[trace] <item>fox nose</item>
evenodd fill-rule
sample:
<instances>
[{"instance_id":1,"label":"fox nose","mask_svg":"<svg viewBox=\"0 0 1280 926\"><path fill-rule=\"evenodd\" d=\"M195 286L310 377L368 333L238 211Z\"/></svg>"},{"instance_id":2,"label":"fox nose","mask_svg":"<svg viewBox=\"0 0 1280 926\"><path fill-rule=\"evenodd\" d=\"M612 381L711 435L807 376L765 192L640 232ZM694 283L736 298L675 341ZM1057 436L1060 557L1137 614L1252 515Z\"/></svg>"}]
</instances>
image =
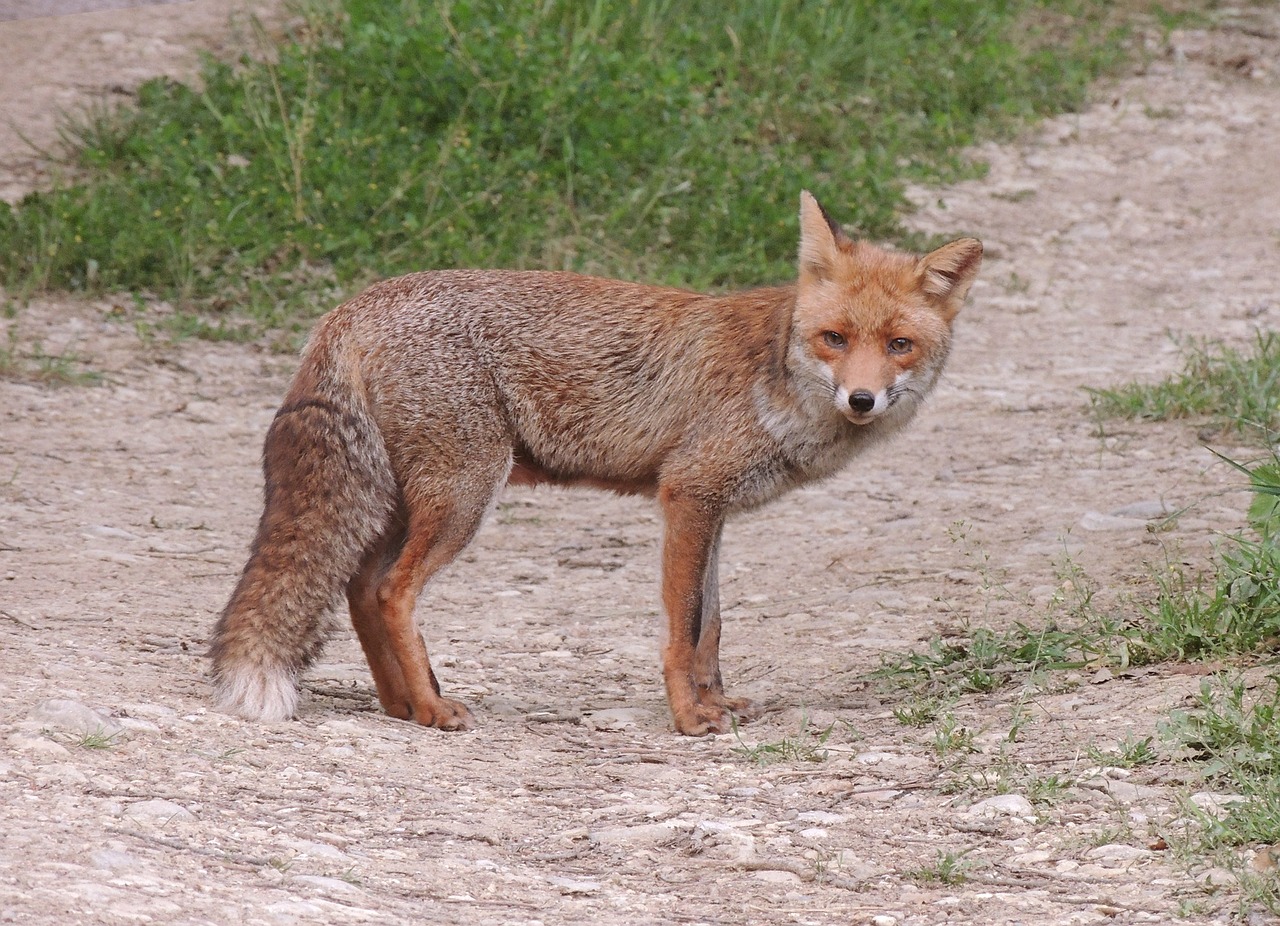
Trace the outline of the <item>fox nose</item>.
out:
<instances>
[{"instance_id":1,"label":"fox nose","mask_svg":"<svg viewBox=\"0 0 1280 926\"><path fill-rule=\"evenodd\" d=\"M860 414L866 414L873 410L876 402L876 398L874 394L865 390L861 390L852 393L849 398L849 404L854 411Z\"/></svg>"}]
</instances>

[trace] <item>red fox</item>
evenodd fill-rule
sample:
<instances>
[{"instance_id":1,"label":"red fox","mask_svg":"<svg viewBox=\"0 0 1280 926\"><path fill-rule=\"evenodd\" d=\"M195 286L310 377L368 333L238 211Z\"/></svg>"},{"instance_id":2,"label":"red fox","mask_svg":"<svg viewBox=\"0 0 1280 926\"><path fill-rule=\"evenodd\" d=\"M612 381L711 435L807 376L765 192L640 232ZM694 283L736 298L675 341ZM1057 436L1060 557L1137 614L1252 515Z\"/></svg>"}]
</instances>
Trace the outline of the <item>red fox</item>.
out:
<instances>
[{"instance_id":1,"label":"red fox","mask_svg":"<svg viewBox=\"0 0 1280 926\"><path fill-rule=\"evenodd\" d=\"M213 675L219 707L250 719L279 722L295 715L299 675L319 654L331 628L329 615L343 591L383 709L395 717L446 730L466 729L473 719L463 703L442 696L413 613L421 589L469 543L504 485L581 485L656 497L664 516L662 599L668 623L661 655L667 698L677 732L690 735L727 732L733 715L748 721L762 710L750 700L726 696L721 674L717 559L725 516L756 508L791 488L830 476L861 450L903 428L935 384L949 351L952 324L980 267L982 244L964 237L918 258L851 240L807 191L801 194L798 279L792 284L715 296L559 272L451 270L417 273L379 283L329 313L316 327L264 444L265 506L247 564L212 636Z\"/></svg>"}]
</instances>

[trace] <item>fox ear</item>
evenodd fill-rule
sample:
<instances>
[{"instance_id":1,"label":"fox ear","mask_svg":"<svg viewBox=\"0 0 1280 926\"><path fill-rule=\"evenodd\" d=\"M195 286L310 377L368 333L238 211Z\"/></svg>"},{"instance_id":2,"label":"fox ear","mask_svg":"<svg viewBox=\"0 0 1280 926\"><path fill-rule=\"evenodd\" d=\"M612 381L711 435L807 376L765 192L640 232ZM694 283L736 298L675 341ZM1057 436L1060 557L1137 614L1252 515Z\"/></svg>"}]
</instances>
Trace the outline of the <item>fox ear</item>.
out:
<instances>
[{"instance_id":1,"label":"fox ear","mask_svg":"<svg viewBox=\"0 0 1280 926\"><path fill-rule=\"evenodd\" d=\"M960 238L943 246L918 259L916 273L920 288L925 294L943 307L945 317L949 320L958 313L980 267L983 251L983 244L975 238Z\"/></svg>"},{"instance_id":2,"label":"fox ear","mask_svg":"<svg viewBox=\"0 0 1280 926\"><path fill-rule=\"evenodd\" d=\"M850 241L838 224L832 219L809 191L801 191L800 223L799 270L801 279L825 279L831 276L842 245L848 245Z\"/></svg>"}]
</instances>

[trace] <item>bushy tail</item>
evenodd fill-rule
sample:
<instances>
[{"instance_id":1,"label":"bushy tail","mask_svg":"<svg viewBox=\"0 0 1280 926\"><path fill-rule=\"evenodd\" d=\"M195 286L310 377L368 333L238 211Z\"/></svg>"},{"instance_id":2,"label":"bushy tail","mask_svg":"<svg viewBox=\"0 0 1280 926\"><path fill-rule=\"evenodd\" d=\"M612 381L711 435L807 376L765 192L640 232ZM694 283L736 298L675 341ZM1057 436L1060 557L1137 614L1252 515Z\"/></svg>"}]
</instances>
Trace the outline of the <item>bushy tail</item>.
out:
<instances>
[{"instance_id":1,"label":"bushy tail","mask_svg":"<svg viewBox=\"0 0 1280 926\"><path fill-rule=\"evenodd\" d=\"M385 530L394 507L395 485L384 441L369 410L353 359L337 338L320 329L309 346L300 369L269 430L264 448L265 506L247 564L215 628L210 649L218 708L252 719L268 722L292 718L296 707L298 675L317 657L331 628L330 615L345 586L358 569L363 555Z\"/></svg>"}]
</instances>

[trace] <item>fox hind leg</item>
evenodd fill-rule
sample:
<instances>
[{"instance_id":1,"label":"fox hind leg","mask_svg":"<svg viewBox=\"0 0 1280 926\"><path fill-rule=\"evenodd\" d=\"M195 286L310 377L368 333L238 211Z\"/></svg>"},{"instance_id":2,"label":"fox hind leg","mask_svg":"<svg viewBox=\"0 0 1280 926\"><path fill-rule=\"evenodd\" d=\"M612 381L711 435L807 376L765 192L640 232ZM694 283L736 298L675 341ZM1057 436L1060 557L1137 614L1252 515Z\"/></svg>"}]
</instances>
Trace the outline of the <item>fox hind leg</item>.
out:
<instances>
[{"instance_id":1,"label":"fox hind leg","mask_svg":"<svg viewBox=\"0 0 1280 926\"><path fill-rule=\"evenodd\" d=\"M470 711L458 700L442 697L426 646L414 618L414 607L422 590L434 575L449 564L472 541L493 499L506 481L511 459L508 449L499 460L489 454L490 466L472 461L466 469L446 480L437 475L405 490L406 527L393 559L378 555L351 583L348 591L354 624L371 665L380 700L389 715L446 730L463 730L473 725Z\"/></svg>"},{"instance_id":2,"label":"fox hind leg","mask_svg":"<svg viewBox=\"0 0 1280 926\"><path fill-rule=\"evenodd\" d=\"M371 670L380 703L388 714L399 719L410 719L408 688L386 630L377 597L378 587L402 552L405 541L405 529L401 518L367 555L359 570L347 585L347 596L352 623Z\"/></svg>"}]
</instances>

